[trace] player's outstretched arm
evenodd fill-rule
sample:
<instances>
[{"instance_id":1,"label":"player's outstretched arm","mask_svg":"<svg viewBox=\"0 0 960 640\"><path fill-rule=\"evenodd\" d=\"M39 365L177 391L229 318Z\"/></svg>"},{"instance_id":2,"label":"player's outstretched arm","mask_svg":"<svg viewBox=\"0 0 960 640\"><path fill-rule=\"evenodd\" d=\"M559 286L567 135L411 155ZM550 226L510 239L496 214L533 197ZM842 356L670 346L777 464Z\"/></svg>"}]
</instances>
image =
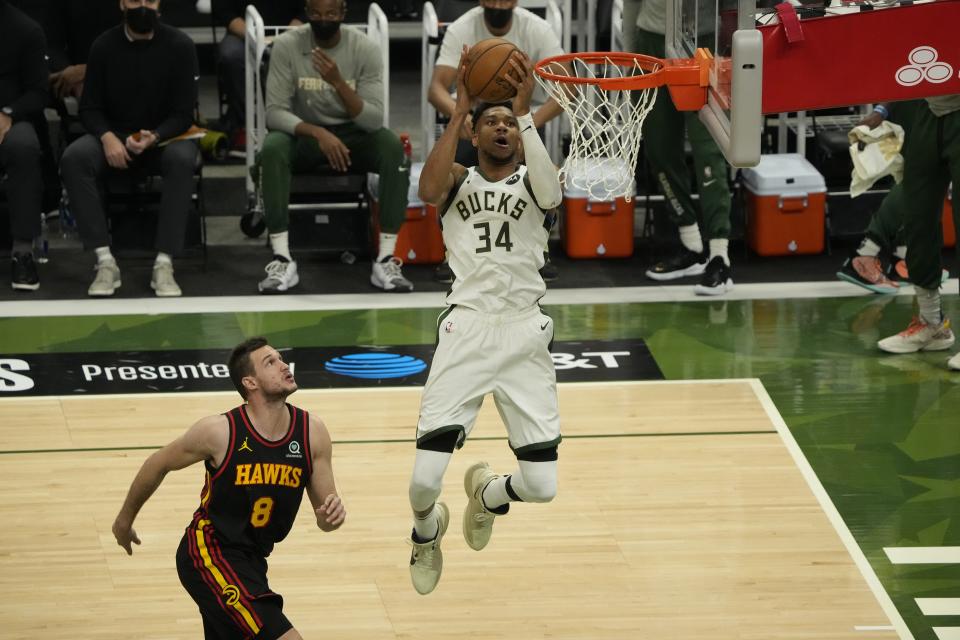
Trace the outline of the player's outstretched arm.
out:
<instances>
[{"instance_id":1,"label":"player's outstretched arm","mask_svg":"<svg viewBox=\"0 0 960 640\"><path fill-rule=\"evenodd\" d=\"M562 192L559 180L558 172L537 132L533 117L530 113L530 103L534 84L532 63L525 53L518 52L519 57L510 57L509 62L514 68L518 80L510 74L503 76L518 90L513 102L513 111L519 127L530 184L537 205L544 210L556 207L562 202Z\"/></svg>"},{"instance_id":2,"label":"player's outstretched arm","mask_svg":"<svg viewBox=\"0 0 960 640\"><path fill-rule=\"evenodd\" d=\"M332 466L332 443L328 430L322 421L310 415L310 441L312 472L307 488L307 492L315 512L318 528L327 532L338 529L344 522L346 515L345 508L337 492Z\"/></svg>"},{"instance_id":3,"label":"player's outstretched arm","mask_svg":"<svg viewBox=\"0 0 960 640\"><path fill-rule=\"evenodd\" d=\"M469 116L471 100L465 86L464 78L466 63L467 47L463 46L457 76L457 100L448 125L429 153L421 173L419 185L419 195L422 201L439 207L443 203L455 183L457 177L465 170L454 162L460 131Z\"/></svg>"},{"instance_id":4,"label":"player's outstretched arm","mask_svg":"<svg viewBox=\"0 0 960 640\"><path fill-rule=\"evenodd\" d=\"M144 504L160 485L167 473L183 468L206 459L220 461L225 454L228 445L229 427L225 415L205 417L193 425L181 436L147 458L134 478L122 507L115 520L112 530L119 546L123 547L128 555L132 555L132 544L140 544L140 540L132 526L135 518Z\"/></svg>"}]
</instances>

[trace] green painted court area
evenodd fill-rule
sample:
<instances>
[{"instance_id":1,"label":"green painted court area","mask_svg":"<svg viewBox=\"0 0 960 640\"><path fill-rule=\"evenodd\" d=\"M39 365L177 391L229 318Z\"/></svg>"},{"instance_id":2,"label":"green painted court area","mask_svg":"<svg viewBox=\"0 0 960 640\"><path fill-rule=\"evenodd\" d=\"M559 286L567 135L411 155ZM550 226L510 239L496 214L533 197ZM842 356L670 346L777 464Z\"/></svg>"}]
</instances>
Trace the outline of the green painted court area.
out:
<instances>
[{"instance_id":1,"label":"green painted court area","mask_svg":"<svg viewBox=\"0 0 960 640\"><path fill-rule=\"evenodd\" d=\"M667 380L759 378L884 587L917 640L951 639L960 624L960 374L948 370L945 363L952 351L898 356L883 355L875 347L876 340L903 329L912 315L912 296L864 297L842 298L547 306L556 323L558 341L644 339ZM432 345L438 309L379 310L16 318L0 319L0 354L73 353L142 350L227 349L249 335L266 334L277 346ZM944 297L946 315L960 319L960 301L955 294ZM901 547L924 547L923 552L897 551Z\"/></svg>"}]
</instances>

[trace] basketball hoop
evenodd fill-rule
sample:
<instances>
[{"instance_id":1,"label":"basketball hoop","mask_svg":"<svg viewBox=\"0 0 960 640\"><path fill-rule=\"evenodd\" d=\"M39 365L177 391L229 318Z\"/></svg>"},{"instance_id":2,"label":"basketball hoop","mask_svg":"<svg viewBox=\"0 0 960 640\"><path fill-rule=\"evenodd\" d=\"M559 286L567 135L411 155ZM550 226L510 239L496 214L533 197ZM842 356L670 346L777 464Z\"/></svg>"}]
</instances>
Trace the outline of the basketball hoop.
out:
<instances>
[{"instance_id":1,"label":"basketball hoop","mask_svg":"<svg viewBox=\"0 0 960 640\"><path fill-rule=\"evenodd\" d=\"M710 64L710 53L701 48L694 59L664 59L638 54L619 52L591 52L558 55L539 61L535 66L537 80L567 113L571 124L571 139L569 153L560 171L561 179L568 188L587 193L595 200L612 200L619 197L632 198L634 186L633 177L644 121L654 105L658 86L668 85L675 104L679 110L697 110L705 104Z\"/></svg>"}]
</instances>

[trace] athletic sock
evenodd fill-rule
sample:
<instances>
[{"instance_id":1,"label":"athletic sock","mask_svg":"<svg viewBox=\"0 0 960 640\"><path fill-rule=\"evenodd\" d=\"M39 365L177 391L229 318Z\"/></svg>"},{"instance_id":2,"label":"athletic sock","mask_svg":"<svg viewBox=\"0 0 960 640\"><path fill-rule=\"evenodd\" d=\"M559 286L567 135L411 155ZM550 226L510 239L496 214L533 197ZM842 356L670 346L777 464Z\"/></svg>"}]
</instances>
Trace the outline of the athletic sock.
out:
<instances>
[{"instance_id":1,"label":"athletic sock","mask_svg":"<svg viewBox=\"0 0 960 640\"><path fill-rule=\"evenodd\" d=\"M881 251L881 247L875 242L869 238L865 237L857 250L857 254L860 256L877 257Z\"/></svg>"},{"instance_id":2,"label":"athletic sock","mask_svg":"<svg viewBox=\"0 0 960 640\"><path fill-rule=\"evenodd\" d=\"M690 251L699 254L703 253L703 243L698 224L691 224L693 225L682 226L678 228L681 241L684 247Z\"/></svg>"},{"instance_id":3,"label":"athletic sock","mask_svg":"<svg viewBox=\"0 0 960 640\"><path fill-rule=\"evenodd\" d=\"M95 248L95 252L97 259L97 264L101 264L107 262L116 262L114 257L111 252L110 247L106 246L107 247L99 247Z\"/></svg>"},{"instance_id":4,"label":"athletic sock","mask_svg":"<svg viewBox=\"0 0 960 640\"><path fill-rule=\"evenodd\" d=\"M711 261L715 256L720 256L726 266L730 267L730 261L728 255L728 239L720 238L716 239L711 239L708 241L710 257Z\"/></svg>"},{"instance_id":5,"label":"athletic sock","mask_svg":"<svg viewBox=\"0 0 960 640\"><path fill-rule=\"evenodd\" d=\"M436 505L434 504L429 513L422 517L415 515L414 520L414 531L413 540L418 543L422 543L435 539L439 531L439 523L436 511Z\"/></svg>"},{"instance_id":6,"label":"athletic sock","mask_svg":"<svg viewBox=\"0 0 960 640\"><path fill-rule=\"evenodd\" d=\"M158 252L155 261L155 265L168 264L172 264L172 260L170 255L162 252Z\"/></svg>"},{"instance_id":7,"label":"athletic sock","mask_svg":"<svg viewBox=\"0 0 960 640\"><path fill-rule=\"evenodd\" d=\"M489 482L482 492L481 499L486 509L494 513L505 513L510 501L518 499L510 496L509 483L511 476L499 476Z\"/></svg>"},{"instance_id":8,"label":"athletic sock","mask_svg":"<svg viewBox=\"0 0 960 640\"><path fill-rule=\"evenodd\" d=\"M939 289L927 289L919 287L915 287L918 302L920 318L929 325L934 326L938 325L943 321L943 317L941 307L941 298Z\"/></svg>"},{"instance_id":9,"label":"athletic sock","mask_svg":"<svg viewBox=\"0 0 960 640\"><path fill-rule=\"evenodd\" d=\"M270 245L274 255L283 259L288 262L292 261L292 257L289 248L289 233L286 231L269 235Z\"/></svg>"},{"instance_id":10,"label":"athletic sock","mask_svg":"<svg viewBox=\"0 0 960 640\"><path fill-rule=\"evenodd\" d=\"M379 234L379 251L377 259L378 262L382 262L394 254L395 249L398 236L398 234L382 233Z\"/></svg>"}]
</instances>

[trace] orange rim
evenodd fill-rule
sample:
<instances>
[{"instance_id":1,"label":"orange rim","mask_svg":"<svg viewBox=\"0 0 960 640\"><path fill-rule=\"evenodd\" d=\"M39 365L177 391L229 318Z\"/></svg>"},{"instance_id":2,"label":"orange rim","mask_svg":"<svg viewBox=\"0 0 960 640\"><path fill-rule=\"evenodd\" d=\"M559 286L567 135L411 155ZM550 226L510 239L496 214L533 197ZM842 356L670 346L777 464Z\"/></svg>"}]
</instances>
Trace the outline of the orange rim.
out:
<instances>
[{"instance_id":1,"label":"orange rim","mask_svg":"<svg viewBox=\"0 0 960 640\"><path fill-rule=\"evenodd\" d=\"M584 52L580 53L564 54L546 58L536 63L535 72L546 80L562 83L577 84L591 84L607 90L642 89L662 86L665 82L663 71L665 67L663 59L641 54L621 52ZM621 67L634 68L638 66L647 73L617 78L585 78L553 73L547 69L551 64L572 62L574 59L585 63L592 64L611 63Z\"/></svg>"},{"instance_id":2,"label":"orange rim","mask_svg":"<svg viewBox=\"0 0 960 640\"><path fill-rule=\"evenodd\" d=\"M559 83L586 85L594 85L601 89L610 91L648 89L668 85L673 96L678 92L691 94L687 104L702 103L700 96L705 100L705 91L709 83L709 73L714 56L706 49L697 49L694 58L663 59L645 55L623 52L589 52L557 55L541 60L535 66L535 71L543 79ZM553 73L546 68L553 63L566 63L577 60L590 64L603 64L610 63L623 67L639 67L647 73L622 77L608 78L585 78Z\"/></svg>"}]
</instances>

